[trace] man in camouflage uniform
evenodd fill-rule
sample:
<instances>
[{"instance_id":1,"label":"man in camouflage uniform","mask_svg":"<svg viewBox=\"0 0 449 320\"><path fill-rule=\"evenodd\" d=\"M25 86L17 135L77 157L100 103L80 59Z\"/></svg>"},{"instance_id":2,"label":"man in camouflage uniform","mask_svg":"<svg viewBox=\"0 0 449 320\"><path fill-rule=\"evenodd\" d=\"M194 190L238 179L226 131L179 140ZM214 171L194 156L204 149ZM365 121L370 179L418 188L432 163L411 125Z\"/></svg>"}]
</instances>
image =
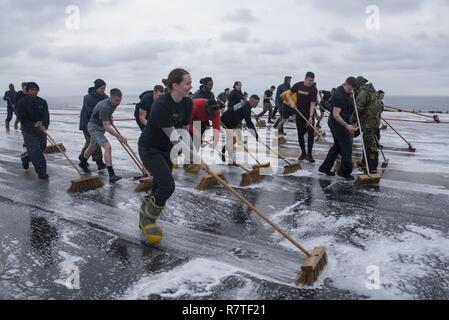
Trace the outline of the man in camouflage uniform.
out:
<instances>
[{"instance_id":1,"label":"man in camouflage uniform","mask_svg":"<svg viewBox=\"0 0 449 320\"><path fill-rule=\"evenodd\" d=\"M378 161L378 147L376 139L377 131L380 125L381 115L381 107L378 93L374 86L362 77L357 77L357 90L355 94L356 100L361 126L363 133L363 137L366 150L366 155L368 159L368 164L370 169L370 173L377 173ZM354 124L357 121L355 113L354 113L351 120ZM365 161L362 161L362 165L366 173L366 165Z\"/></svg>"}]
</instances>

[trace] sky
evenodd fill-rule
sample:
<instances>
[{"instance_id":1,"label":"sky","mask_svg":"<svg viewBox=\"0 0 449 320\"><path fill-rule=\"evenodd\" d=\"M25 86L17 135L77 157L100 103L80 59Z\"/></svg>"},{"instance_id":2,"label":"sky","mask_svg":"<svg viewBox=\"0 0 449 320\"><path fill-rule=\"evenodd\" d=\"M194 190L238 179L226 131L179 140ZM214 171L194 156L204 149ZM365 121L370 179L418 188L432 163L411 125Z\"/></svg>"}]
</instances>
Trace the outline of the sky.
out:
<instances>
[{"instance_id":1,"label":"sky","mask_svg":"<svg viewBox=\"0 0 449 320\"><path fill-rule=\"evenodd\" d=\"M226 87L231 87L236 80L243 81L243 90L249 93L262 95L265 89L281 84L285 75L293 76L293 82L302 81L307 70L315 72L319 90L339 86L349 76L362 75L373 83L377 89L382 89L391 95L428 95L447 96L449 88L449 1L439 0L428 1L414 0L342 0L333 2L322 0L225 0L208 1L196 0L145 1L141 0L40 0L0 0L0 86L6 90L9 83L14 82L17 88L22 81L35 81L41 86L40 96L84 95L95 79L102 78L107 82L109 88L118 87L127 95L136 95L160 83L174 67L186 68L192 74L194 90L198 88L200 78L207 76L213 77L215 84L214 91L217 95ZM69 5L79 9L79 25L73 10Z\"/></svg>"}]
</instances>

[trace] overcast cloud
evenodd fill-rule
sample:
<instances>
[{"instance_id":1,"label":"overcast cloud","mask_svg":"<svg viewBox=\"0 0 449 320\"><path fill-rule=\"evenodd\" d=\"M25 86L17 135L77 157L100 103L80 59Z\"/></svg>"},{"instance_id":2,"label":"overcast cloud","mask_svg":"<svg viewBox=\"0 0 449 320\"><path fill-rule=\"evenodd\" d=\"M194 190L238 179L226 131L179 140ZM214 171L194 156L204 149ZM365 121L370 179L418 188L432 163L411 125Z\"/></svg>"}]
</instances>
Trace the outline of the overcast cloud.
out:
<instances>
[{"instance_id":1,"label":"overcast cloud","mask_svg":"<svg viewBox=\"0 0 449 320\"><path fill-rule=\"evenodd\" d=\"M449 81L449 1L440 0L428 1L415 0L375 1L343 0L332 2L321 0L285 0L271 1L265 0L187 1L101 0L63 1L0 0L1 17L0 22L0 85L5 91L9 82L36 81L41 85L41 96L83 95L96 78L103 78L110 86L119 87L127 94L137 94L157 84L175 67L184 67L191 72L196 90L200 78L211 75L215 81L214 90L217 94L226 87L231 87L235 80L242 80L245 92L261 94L271 85L279 85L286 74L293 76L294 81L302 81L306 71L315 71L319 88L329 88L339 85L349 75L363 75L391 95L448 95ZM80 9L80 30L68 30L65 26L67 5L77 5ZM366 27L367 5L377 5L380 10L380 30L371 30Z\"/></svg>"}]
</instances>

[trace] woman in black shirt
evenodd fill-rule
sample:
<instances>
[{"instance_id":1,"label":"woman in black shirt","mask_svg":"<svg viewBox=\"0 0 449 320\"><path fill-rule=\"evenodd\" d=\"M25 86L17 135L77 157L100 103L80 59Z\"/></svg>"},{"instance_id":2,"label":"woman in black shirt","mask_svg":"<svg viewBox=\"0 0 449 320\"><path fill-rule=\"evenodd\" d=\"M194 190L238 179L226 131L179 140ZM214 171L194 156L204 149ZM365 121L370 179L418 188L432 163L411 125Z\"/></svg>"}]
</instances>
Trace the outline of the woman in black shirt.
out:
<instances>
[{"instance_id":1,"label":"woman in black shirt","mask_svg":"<svg viewBox=\"0 0 449 320\"><path fill-rule=\"evenodd\" d=\"M192 101L189 96L192 85L191 75L183 69L174 69L163 82L170 91L158 98L152 106L149 121L138 142L139 154L145 167L152 173L154 183L152 193L144 199L140 211L140 221L139 226L142 230L145 237L153 244L161 243L163 233L162 229L155 224L161 213L167 201L175 191L175 184L172 172L173 163L171 159L177 157L179 149L183 146L183 153L193 152L194 163L204 170L208 170L207 166L202 162L193 145L188 131L192 112ZM184 140L179 140L180 134Z\"/></svg>"}]
</instances>

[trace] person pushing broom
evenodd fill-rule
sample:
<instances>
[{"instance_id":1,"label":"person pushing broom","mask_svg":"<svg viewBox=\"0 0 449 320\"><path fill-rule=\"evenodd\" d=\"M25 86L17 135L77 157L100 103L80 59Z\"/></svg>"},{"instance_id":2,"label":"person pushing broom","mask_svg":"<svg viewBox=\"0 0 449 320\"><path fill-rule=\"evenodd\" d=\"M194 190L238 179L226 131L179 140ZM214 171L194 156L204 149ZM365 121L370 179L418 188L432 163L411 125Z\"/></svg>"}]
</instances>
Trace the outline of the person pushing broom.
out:
<instances>
[{"instance_id":1,"label":"person pushing broom","mask_svg":"<svg viewBox=\"0 0 449 320\"><path fill-rule=\"evenodd\" d=\"M203 170L208 171L208 166L202 162L194 147L189 134L189 128L191 121L193 105L189 95L192 85L191 75L185 69L174 69L163 82L170 91L157 99L152 106L149 122L139 138L138 147L140 157L146 169L152 173L154 181L153 188L150 195L146 196L143 201L140 210L139 227L142 231L145 238L152 244L159 244L163 236L163 229L155 224L160 216L168 200L175 191L175 183L172 173L173 161L178 155L179 147L182 147L187 160L191 158L189 152L193 153L193 164Z\"/></svg>"},{"instance_id":2,"label":"person pushing broom","mask_svg":"<svg viewBox=\"0 0 449 320\"><path fill-rule=\"evenodd\" d=\"M87 161L92 155L98 147L102 147L105 152L105 160L107 167L110 182L114 183L122 179L121 177L116 175L112 165L112 150L111 145L105 136L105 131L117 138L121 142L125 144L127 143L127 139L116 132L112 126L112 115L120 104L122 99L122 92L118 89L112 89L110 92L110 97L98 103L95 107L87 127L90 135L91 136L90 143L84 154L80 159L79 165L83 170L87 171Z\"/></svg>"}]
</instances>

